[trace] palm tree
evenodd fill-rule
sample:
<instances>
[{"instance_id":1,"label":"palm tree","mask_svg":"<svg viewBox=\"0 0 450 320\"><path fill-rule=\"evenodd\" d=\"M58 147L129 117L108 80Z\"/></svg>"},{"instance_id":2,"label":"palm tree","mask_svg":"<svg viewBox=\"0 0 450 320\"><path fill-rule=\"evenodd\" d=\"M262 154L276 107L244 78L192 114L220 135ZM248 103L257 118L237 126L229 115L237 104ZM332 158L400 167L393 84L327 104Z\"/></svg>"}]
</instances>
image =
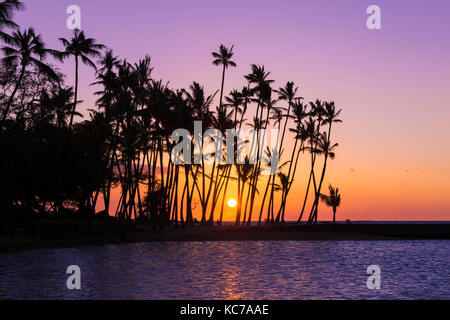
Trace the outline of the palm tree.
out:
<instances>
[{"instance_id":1,"label":"palm tree","mask_svg":"<svg viewBox=\"0 0 450 320\"><path fill-rule=\"evenodd\" d=\"M321 188L325 176L327 165L327 161L329 157L332 161L335 157L334 149L338 147L338 144L332 144L329 138L327 133L323 132L319 137L317 143L317 147L315 151L316 154L324 154L324 162L323 166L320 181L316 193L316 198L311 211L310 216L310 222L317 222L318 200L319 202Z\"/></svg>"},{"instance_id":2,"label":"palm tree","mask_svg":"<svg viewBox=\"0 0 450 320\"><path fill-rule=\"evenodd\" d=\"M248 85L244 87L243 88L240 93L241 101L243 108L242 107L241 117L239 121L239 129L243 128L242 127L242 124L244 120L244 117L247 111L248 105L250 103L253 101L253 97L254 93L253 91Z\"/></svg>"},{"instance_id":3,"label":"palm tree","mask_svg":"<svg viewBox=\"0 0 450 320\"><path fill-rule=\"evenodd\" d=\"M74 102L73 109L69 124L69 132L71 131L73 123L73 116L76 110L77 101L78 93L78 81L79 61L80 59L85 64L93 68L97 71L96 65L94 63L90 58L98 57L101 55L100 50L106 47L101 44L96 43L95 39L91 38L86 38L84 32L79 30L75 30L74 33L73 38L69 40L62 38L59 39L62 43L65 48L65 51L61 52L53 50L53 54L62 61L67 58L71 56L75 57L75 81Z\"/></svg>"},{"instance_id":4,"label":"palm tree","mask_svg":"<svg viewBox=\"0 0 450 320\"><path fill-rule=\"evenodd\" d=\"M336 213L338 207L340 206L341 202L341 196L339 193L339 189L337 188L333 188L333 187L330 183L329 188L329 195L327 195L321 194L320 197L322 201L326 203L327 206L332 207L333 211L333 223L335 223Z\"/></svg>"},{"instance_id":5,"label":"palm tree","mask_svg":"<svg viewBox=\"0 0 450 320\"><path fill-rule=\"evenodd\" d=\"M334 100L330 102L325 102L325 104L323 112L324 120L323 119L323 124L329 124L328 132L328 136L330 136L331 132L331 128L333 123L340 123L343 121L339 119L338 118L342 110L336 110L335 104Z\"/></svg>"},{"instance_id":6,"label":"palm tree","mask_svg":"<svg viewBox=\"0 0 450 320\"><path fill-rule=\"evenodd\" d=\"M225 183L225 188L223 197L222 201L222 205L224 205L225 198L227 190L228 181L223 181L227 179L225 174L230 168L225 164L217 163L216 177L214 180L214 172L212 169L212 177L211 181L215 180L214 181L214 188L212 200L211 211L210 216L208 220L209 224L213 225L214 217L214 211L219 200L220 196L220 191ZM216 114L218 115L212 117L212 123L213 127L217 129L221 132L223 137L227 136L226 135L226 131L235 127L236 120L233 121L232 117L233 111L228 112L225 108L216 108ZM224 153L225 149L223 150L218 150L215 152L220 152ZM214 159L213 169L216 164ZM219 174L221 170L224 174Z\"/></svg>"},{"instance_id":7,"label":"palm tree","mask_svg":"<svg viewBox=\"0 0 450 320\"><path fill-rule=\"evenodd\" d=\"M43 73L59 82L59 77L51 67L42 61L46 56L49 51L45 46L40 35L36 35L35 30L32 28L22 31L18 30L9 35L5 33L1 33L0 36L6 44L1 49L5 56L2 61L6 68L16 65L20 65L21 67L18 79L4 110L3 113L0 124L0 131L1 131L15 96L22 82L27 67L31 65L39 69Z\"/></svg>"},{"instance_id":8,"label":"palm tree","mask_svg":"<svg viewBox=\"0 0 450 320\"><path fill-rule=\"evenodd\" d=\"M226 69L230 66L232 67L236 67L236 63L232 61L231 60L233 54L232 50L233 52L234 45L232 45L230 49L226 48L222 43L219 48L219 52L212 52L212 56L216 59L212 63L217 66L221 65L223 66L222 79L221 86L220 101L219 108L223 107L222 106L223 91L224 89L225 73Z\"/></svg>"},{"instance_id":9,"label":"palm tree","mask_svg":"<svg viewBox=\"0 0 450 320\"><path fill-rule=\"evenodd\" d=\"M245 75L244 77L248 82L249 84L253 84L256 86L251 90L256 93L257 93L258 97L255 101L257 104L256 117L262 119L262 113L263 109L261 105L264 101L270 101L270 97L271 91L270 84L274 82L274 80L267 79L271 73L265 71L265 67L253 64L251 65L252 71L250 74ZM259 113L260 106L261 108L261 113Z\"/></svg>"},{"instance_id":10,"label":"palm tree","mask_svg":"<svg viewBox=\"0 0 450 320\"><path fill-rule=\"evenodd\" d=\"M267 78L270 74L270 72L266 72L264 66L263 66L252 64L251 66L252 72L244 76L245 79L251 84L256 84L257 86L265 82L269 84L274 82L274 80L268 80Z\"/></svg>"},{"instance_id":11,"label":"palm tree","mask_svg":"<svg viewBox=\"0 0 450 320\"><path fill-rule=\"evenodd\" d=\"M24 6L22 2L18 0L6 0L2 2L0 2L0 33L2 33L1 30L3 26L15 28L17 27L17 25L12 19L13 14L14 10L19 10L24 8Z\"/></svg>"},{"instance_id":12,"label":"palm tree","mask_svg":"<svg viewBox=\"0 0 450 320\"><path fill-rule=\"evenodd\" d=\"M250 90L256 93L256 97L253 101L257 103L256 113L254 119L254 129L257 130L256 141L256 149L255 146L255 139L251 142L250 149L250 153L253 159L256 150L256 155L260 155L264 150L260 150L260 145L264 145L264 140L260 141L265 137L260 135L260 129L266 129L269 123L270 110L273 102L271 99L272 91L271 84L275 81L268 79L270 72L266 72L265 67L253 64L251 66L252 72L244 76L250 85L254 83L255 87ZM248 193L251 198L249 210L252 212L254 203L259 176L259 172L261 167L261 162L257 160L257 163L254 167L254 171L252 174L252 180L249 186ZM266 119L263 118L263 114L265 107L267 110Z\"/></svg>"},{"instance_id":13,"label":"palm tree","mask_svg":"<svg viewBox=\"0 0 450 320\"><path fill-rule=\"evenodd\" d=\"M188 105L193 110L195 119L203 122L203 129L209 125L211 121L211 113L210 108L217 93L217 90L214 94L206 96L204 91L204 87L197 82L193 82L193 84L189 86L190 92L185 90L184 91Z\"/></svg>"},{"instance_id":14,"label":"palm tree","mask_svg":"<svg viewBox=\"0 0 450 320\"><path fill-rule=\"evenodd\" d=\"M285 121L283 129L282 136L280 144L280 150L281 150L284 140L287 124L290 117L290 112L294 99L303 99L301 98L297 98L296 95L298 88L299 87L294 87L294 82L290 81L285 84L286 85L278 90L273 90L279 95L278 98L280 100L284 100L288 102L288 107Z\"/></svg>"},{"instance_id":15,"label":"palm tree","mask_svg":"<svg viewBox=\"0 0 450 320\"><path fill-rule=\"evenodd\" d=\"M217 91L212 95L206 96L204 91L204 87L197 83L198 82L194 82L190 87L190 92L184 91L186 98L188 106L193 110L194 119L202 122L202 127L203 131L207 130L211 126L212 122L212 112L210 111L210 107L213 101ZM204 158L205 157L201 156L201 165L203 169L202 176L202 190L199 194L200 200L202 207L202 218L201 220L203 224L206 223L206 213L210 192L210 188L206 192L206 172L203 171L206 169L204 162ZM213 182L210 178L210 187ZM196 180L196 176L194 176L194 183ZM214 165L213 168L214 171Z\"/></svg>"},{"instance_id":16,"label":"palm tree","mask_svg":"<svg viewBox=\"0 0 450 320\"><path fill-rule=\"evenodd\" d=\"M106 74L110 72L116 67L121 64L121 60L116 56L115 57L112 50L107 50L106 52L99 62L101 66L101 67L98 71L99 74Z\"/></svg>"},{"instance_id":17,"label":"palm tree","mask_svg":"<svg viewBox=\"0 0 450 320\"><path fill-rule=\"evenodd\" d=\"M281 223L285 221L284 219L288 194L290 191L295 175L300 152L304 149L303 147L305 139L305 135L302 134L304 130L303 125L303 120L307 115L306 111L306 107L301 100L304 98L296 98L295 101L291 101L290 105L292 105L294 120L297 126L296 129L291 129L290 131L296 133L295 141L291 156L289 163L288 175L287 175L289 182L287 188L282 190L282 202L280 207L281 217ZM298 151L297 147L300 140L300 145ZM294 160L294 155L297 154L295 161ZM289 88L289 82L286 87ZM279 213L277 217L277 223L279 219L278 220ZM289 118L289 110L287 116Z\"/></svg>"},{"instance_id":18,"label":"palm tree","mask_svg":"<svg viewBox=\"0 0 450 320\"><path fill-rule=\"evenodd\" d=\"M73 105L72 99L74 94L72 87L68 88L57 88L52 91L51 101L55 109L56 115L56 119L58 128L63 128L67 126L67 119L72 115ZM82 116L80 113L76 112L75 116Z\"/></svg>"},{"instance_id":19,"label":"palm tree","mask_svg":"<svg viewBox=\"0 0 450 320\"><path fill-rule=\"evenodd\" d=\"M319 187L316 191L316 198L311 212L312 214L314 210L315 219L317 220L317 214L320 191L325 173L326 161L328 157L327 150L331 148L332 149L338 145L332 146L330 142L332 125L334 123L338 123L343 122L338 118L342 110L337 111L335 105L334 101L330 102L325 102L322 108L321 114L323 118L322 123L324 125L328 124L328 133L326 137L322 134L317 141L317 145L319 149L319 153L321 151L325 153L324 169L320 180ZM324 141L324 137L328 139L328 141ZM334 157L334 152L333 154L332 160Z\"/></svg>"},{"instance_id":20,"label":"palm tree","mask_svg":"<svg viewBox=\"0 0 450 320\"><path fill-rule=\"evenodd\" d=\"M236 124L237 120L237 116L238 114L242 114L243 110L241 107L243 103L243 99L241 93L238 91L234 89L229 94L229 96L225 97L226 102L228 102L223 106L227 107L231 107L234 115L234 121ZM219 109L221 109L220 106Z\"/></svg>"}]
</instances>

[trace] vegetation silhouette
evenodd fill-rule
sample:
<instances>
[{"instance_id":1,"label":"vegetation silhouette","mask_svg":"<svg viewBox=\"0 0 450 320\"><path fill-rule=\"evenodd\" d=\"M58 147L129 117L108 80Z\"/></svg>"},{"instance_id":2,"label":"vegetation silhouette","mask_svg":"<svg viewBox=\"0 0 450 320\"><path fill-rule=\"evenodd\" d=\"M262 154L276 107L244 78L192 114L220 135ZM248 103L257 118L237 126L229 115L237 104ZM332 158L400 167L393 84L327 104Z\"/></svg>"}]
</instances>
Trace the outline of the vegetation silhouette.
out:
<instances>
[{"instance_id":1,"label":"vegetation silhouette","mask_svg":"<svg viewBox=\"0 0 450 320\"><path fill-rule=\"evenodd\" d=\"M332 207L333 211L333 223L337 222L336 221L336 212L341 203L341 196L338 188L335 188L331 185L329 185L329 195L320 194L320 198L326 203L327 206Z\"/></svg>"},{"instance_id":2,"label":"vegetation silhouette","mask_svg":"<svg viewBox=\"0 0 450 320\"><path fill-rule=\"evenodd\" d=\"M0 131L1 170L0 179L8 188L0 193L0 210L3 226L13 223L25 225L42 218L69 217L73 219L90 219L89 228L93 230L93 220L105 222L107 233L112 228L125 232L136 223L151 224L154 231L163 231L164 226L186 227L195 224L194 210L198 202L201 214L200 225L223 224L226 200L235 185L237 198L235 226L250 225L256 215L259 225L264 215L267 225L284 224L289 193L294 183L299 181L297 170L308 163L300 163L301 155L310 161L304 199L298 203L300 222L303 218L309 195L314 194L306 223L317 223L320 198L335 212L340 203L339 191L330 186L330 196L323 196L321 192L328 167L338 145L331 140L333 124L340 122L340 112L333 101L316 101L307 103L298 95L299 89L291 80L277 90L272 88L274 81L264 66L252 64L250 73L246 75L247 85L240 90L233 89L227 96L224 91L226 69L237 66L232 60L234 47L220 46L218 51L212 53L214 65L222 66L221 88L210 95L200 83L194 81L188 89L173 89L162 80L153 78L151 58L146 56L134 64L115 56L112 50L86 36L83 31L75 30L72 39L60 38L64 50L48 49L32 28L20 31L12 19L13 11L24 8L20 1L7 0L0 3L0 37L3 42L0 87L1 116ZM252 128L258 131L253 141L246 141L240 145L235 141L234 154L235 158L239 148L253 147L268 160L268 164L259 159L254 163L247 157L244 164L229 164L218 161L214 155L211 164L202 159L200 164L173 164L170 154L175 144L171 137L174 129L185 128L193 137L195 121L202 121L202 133L211 128L218 129L224 137L228 129ZM96 75L96 106L89 110L89 119L76 122L83 115L77 111L79 79L78 71L80 62L92 67ZM66 86L66 77L45 60L49 56L62 63L72 56L76 62L74 87ZM265 138L260 130L278 128L277 147L260 150ZM281 158L278 173L266 176L262 175L276 158ZM285 150L288 133L293 136L293 143ZM117 206L112 206L114 191L119 193ZM220 97L217 107L214 99L220 90ZM191 138L189 144L193 151L195 146ZM104 210L94 214L99 206ZM226 148L220 151L226 157Z\"/></svg>"}]
</instances>

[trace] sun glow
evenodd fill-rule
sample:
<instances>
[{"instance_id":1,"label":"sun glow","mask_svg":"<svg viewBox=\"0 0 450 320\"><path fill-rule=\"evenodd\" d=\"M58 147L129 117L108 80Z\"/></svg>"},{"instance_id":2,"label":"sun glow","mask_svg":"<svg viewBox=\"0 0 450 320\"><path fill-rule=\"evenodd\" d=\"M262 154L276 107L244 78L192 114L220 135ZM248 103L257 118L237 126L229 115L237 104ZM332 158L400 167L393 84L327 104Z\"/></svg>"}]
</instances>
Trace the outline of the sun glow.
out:
<instances>
[{"instance_id":1,"label":"sun glow","mask_svg":"<svg viewBox=\"0 0 450 320\"><path fill-rule=\"evenodd\" d=\"M237 203L238 202L234 199L229 199L227 203L230 208L232 208L236 207Z\"/></svg>"}]
</instances>

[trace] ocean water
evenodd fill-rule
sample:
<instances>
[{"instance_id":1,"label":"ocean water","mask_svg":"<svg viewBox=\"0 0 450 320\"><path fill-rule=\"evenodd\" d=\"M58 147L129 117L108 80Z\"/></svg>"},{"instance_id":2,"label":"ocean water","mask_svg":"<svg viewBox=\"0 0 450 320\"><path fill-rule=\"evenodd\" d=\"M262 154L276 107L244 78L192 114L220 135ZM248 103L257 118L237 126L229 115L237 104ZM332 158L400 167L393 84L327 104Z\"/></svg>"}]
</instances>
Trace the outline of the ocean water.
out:
<instances>
[{"instance_id":1,"label":"ocean water","mask_svg":"<svg viewBox=\"0 0 450 320\"><path fill-rule=\"evenodd\" d=\"M61 249L0 255L0 299L450 299L450 241L419 241L269 241L154 243L144 243L97 246L75 249ZM68 290L66 283L69 276L66 272L69 265L78 265L81 270L81 290ZM367 286L367 267L376 264L380 269L381 289L371 290Z\"/></svg>"}]
</instances>

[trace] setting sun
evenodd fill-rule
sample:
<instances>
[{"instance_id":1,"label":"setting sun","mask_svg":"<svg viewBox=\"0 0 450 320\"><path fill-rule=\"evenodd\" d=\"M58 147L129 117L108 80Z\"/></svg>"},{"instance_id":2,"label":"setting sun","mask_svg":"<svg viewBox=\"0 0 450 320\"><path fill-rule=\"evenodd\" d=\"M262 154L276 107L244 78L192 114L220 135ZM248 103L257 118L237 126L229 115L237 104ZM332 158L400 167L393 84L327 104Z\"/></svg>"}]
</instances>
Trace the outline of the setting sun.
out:
<instances>
[{"instance_id":1,"label":"setting sun","mask_svg":"<svg viewBox=\"0 0 450 320\"><path fill-rule=\"evenodd\" d=\"M229 199L227 203L230 208L232 208L236 207L237 203L238 202L234 199Z\"/></svg>"}]
</instances>

